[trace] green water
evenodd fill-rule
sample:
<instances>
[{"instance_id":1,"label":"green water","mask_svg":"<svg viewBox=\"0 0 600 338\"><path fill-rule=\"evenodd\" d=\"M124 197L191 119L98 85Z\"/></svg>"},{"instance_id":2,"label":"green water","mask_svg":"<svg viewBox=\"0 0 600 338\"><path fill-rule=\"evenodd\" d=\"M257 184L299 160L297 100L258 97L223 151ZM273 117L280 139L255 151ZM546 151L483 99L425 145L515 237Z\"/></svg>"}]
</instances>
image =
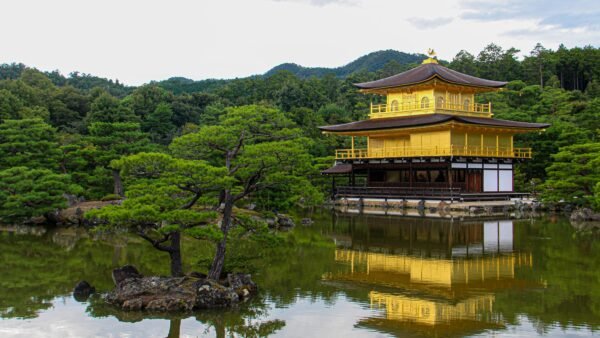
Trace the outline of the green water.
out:
<instances>
[{"instance_id":1,"label":"green water","mask_svg":"<svg viewBox=\"0 0 600 338\"><path fill-rule=\"evenodd\" d=\"M299 226L286 236L285 243L276 248L264 244L234 244L229 265L235 269L251 270L261 290L258 296L234 309L205 311L168 317L157 314L122 312L104 304L99 296L80 303L71 297L72 287L83 278L103 292L111 288L110 270L124 264L133 264L146 274L164 274L168 272L167 257L134 237L104 240L92 238L82 229L59 229L40 233L36 231L0 231L0 337L222 337L273 336L293 337L482 336L592 336L600 329L600 241L577 235L567 220L559 218L513 220L503 219L448 220L383 216L346 215L322 212L311 215L315 222L311 227ZM186 270L201 269L212 248L189 240L185 244Z\"/></svg>"}]
</instances>

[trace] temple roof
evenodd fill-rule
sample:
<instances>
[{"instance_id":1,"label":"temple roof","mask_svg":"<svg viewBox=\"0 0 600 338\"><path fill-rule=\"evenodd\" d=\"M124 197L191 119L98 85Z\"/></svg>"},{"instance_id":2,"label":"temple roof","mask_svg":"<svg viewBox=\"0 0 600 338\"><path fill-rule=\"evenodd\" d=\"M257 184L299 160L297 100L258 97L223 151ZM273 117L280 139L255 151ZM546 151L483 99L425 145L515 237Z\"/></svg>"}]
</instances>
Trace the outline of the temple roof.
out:
<instances>
[{"instance_id":1,"label":"temple roof","mask_svg":"<svg viewBox=\"0 0 600 338\"><path fill-rule=\"evenodd\" d=\"M361 89L378 89L405 86L425 82L436 77L447 82L461 85L477 87L498 88L505 86L507 82L489 80L476 77L461 73L447 68L436 63L426 63L415 68L389 77L374 81L354 84L357 87Z\"/></svg>"},{"instance_id":2,"label":"temple roof","mask_svg":"<svg viewBox=\"0 0 600 338\"><path fill-rule=\"evenodd\" d=\"M335 164L335 165L321 172L321 174L325 175L338 174L344 174L351 173L352 171L352 164Z\"/></svg>"},{"instance_id":3,"label":"temple roof","mask_svg":"<svg viewBox=\"0 0 600 338\"><path fill-rule=\"evenodd\" d=\"M543 123L534 123L504 120L489 118L461 116L435 113L434 114L411 116L371 119L336 125L322 126L319 129L326 132L355 132L362 131L391 129L406 128L432 125L455 121L460 123L492 127L498 127L524 129L541 129L549 127L551 124Z\"/></svg>"}]
</instances>

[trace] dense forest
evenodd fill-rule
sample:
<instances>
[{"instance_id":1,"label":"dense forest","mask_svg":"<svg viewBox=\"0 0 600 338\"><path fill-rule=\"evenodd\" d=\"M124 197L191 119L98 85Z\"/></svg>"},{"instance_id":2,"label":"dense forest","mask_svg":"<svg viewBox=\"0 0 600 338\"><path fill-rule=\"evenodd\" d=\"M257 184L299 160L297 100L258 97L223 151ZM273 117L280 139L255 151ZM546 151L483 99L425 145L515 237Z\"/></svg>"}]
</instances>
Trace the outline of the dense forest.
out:
<instances>
[{"instance_id":1,"label":"dense forest","mask_svg":"<svg viewBox=\"0 0 600 338\"><path fill-rule=\"evenodd\" d=\"M137 87L85 74L75 73L65 76L57 72L42 72L21 64L0 64L0 221L11 222L42 215L65 205L65 194L92 200L117 198L124 193L118 163L119 158L144 152L186 158L184 142L201 142L192 136L203 128L215 131L215 137L227 134L240 120L256 115L283 127L305 151L297 176L305 177L316 190L307 189L305 183L286 178L301 188L291 189L275 184L267 185L258 192L243 199L268 209L321 203L330 185L318 172L332 163L334 150L345 146L346 139L322 135L316 126L340 123L366 118L369 104L383 98L360 94L352 84L392 75L417 66L424 56L386 51L370 54L347 66L329 70L282 65L264 75L238 79L194 81L178 77ZM537 192L546 203L600 207L600 49L592 47L547 49L538 44L524 59L517 58L518 50L490 44L476 56L461 50L451 62L441 61L444 65L461 72L489 79L510 81L506 89L478 97L482 102L493 101L495 118L532 122L547 122L553 124L544 133L519 136L517 146L533 147L534 159L520 166L516 184L518 190ZM204 160L209 161L215 154L208 152Z\"/></svg>"}]
</instances>

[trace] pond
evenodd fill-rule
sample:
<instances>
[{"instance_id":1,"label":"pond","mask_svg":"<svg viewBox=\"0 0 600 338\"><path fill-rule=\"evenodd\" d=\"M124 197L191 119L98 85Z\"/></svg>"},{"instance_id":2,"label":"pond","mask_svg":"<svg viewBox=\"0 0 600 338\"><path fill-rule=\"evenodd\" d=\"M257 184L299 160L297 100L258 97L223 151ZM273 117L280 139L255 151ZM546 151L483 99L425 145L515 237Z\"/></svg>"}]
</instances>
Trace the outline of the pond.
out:
<instances>
[{"instance_id":1,"label":"pond","mask_svg":"<svg viewBox=\"0 0 600 338\"><path fill-rule=\"evenodd\" d=\"M260 288L258 296L234 309L203 311L166 317L159 314L121 312L103 303L98 295L82 302L72 299L71 290L80 279L88 280L101 292L112 288L110 272L115 267L129 263L138 267L142 273L167 274L167 257L134 237L95 239L81 229L56 229L45 232L38 229L0 231L0 337L224 337L271 336L379 337L398 336L420 337L505 336L595 336L600 326L600 242L578 236L566 219L551 217L532 219L447 219L341 214L322 211L311 215L314 225L294 227L280 247L257 250L255 246L238 245L232 255L238 267L250 269ZM187 270L193 269L211 249L194 241L185 243Z\"/></svg>"}]
</instances>

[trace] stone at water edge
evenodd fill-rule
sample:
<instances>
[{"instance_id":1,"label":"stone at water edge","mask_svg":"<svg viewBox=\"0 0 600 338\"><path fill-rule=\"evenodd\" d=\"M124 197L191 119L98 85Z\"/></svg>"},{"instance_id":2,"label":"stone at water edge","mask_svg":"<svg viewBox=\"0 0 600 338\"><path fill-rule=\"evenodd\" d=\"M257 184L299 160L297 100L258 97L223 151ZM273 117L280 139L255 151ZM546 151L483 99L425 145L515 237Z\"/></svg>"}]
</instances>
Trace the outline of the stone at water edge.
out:
<instances>
[{"instance_id":1,"label":"stone at water edge","mask_svg":"<svg viewBox=\"0 0 600 338\"><path fill-rule=\"evenodd\" d=\"M113 290L107 294L105 298L107 302L120 307L124 310L143 310L164 312L179 311L188 311L193 309L196 299L196 295L194 283L197 279L182 277L163 277L151 276L153 277L129 278L125 279Z\"/></svg>"},{"instance_id":2,"label":"stone at water edge","mask_svg":"<svg viewBox=\"0 0 600 338\"><path fill-rule=\"evenodd\" d=\"M437 210L438 209L440 213L448 213L450 210L450 204L449 204L444 201L440 201L437 206Z\"/></svg>"},{"instance_id":3,"label":"stone at water edge","mask_svg":"<svg viewBox=\"0 0 600 338\"><path fill-rule=\"evenodd\" d=\"M301 224L305 226L309 226L315 223L314 222L311 218L310 218L304 218L301 220Z\"/></svg>"},{"instance_id":4,"label":"stone at water edge","mask_svg":"<svg viewBox=\"0 0 600 338\"><path fill-rule=\"evenodd\" d=\"M195 308L203 309L212 308L218 308L227 307L239 302L240 298L236 292L232 288L224 286L216 282L209 279L196 283L197 289L197 295L195 303Z\"/></svg>"},{"instance_id":5,"label":"stone at water edge","mask_svg":"<svg viewBox=\"0 0 600 338\"><path fill-rule=\"evenodd\" d=\"M228 274L227 279L230 288L231 288L242 298L246 297L250 294L256 293L258 289L257 285L251 280L251 275L247 274L239 273L234 273L232 274Z\"/></svg>"},{"instance_id":6,"label":"stone at water edge","mask_svg":"<svg viewBox=\"0 0 600 338\"><path fill-rule=\"evenodd\" d=\"M73 297L78 301L86 301L89 297L91 294L95 292L95 288L86 281L80 281L74 288L73 293Z\"/></svg>"},{"instance_id":7,"label":"stone at water edge","mask_svg":"<svg viewBox=\"0 0 600 338\"><path fill-rule=\"evenodd\" d=\"M123 281L126 279L131 278L139 278L143 277L135 267L131 265L126 265L122 267L114 269L112 272L112 278L115 285L117 286Z\"/></svg>"},{"instance_id":8,"label":"stone at water edge","mask_svg":"<svg viewBox=\"0 0 600 338\"><path fill-rule=\"evenodd\" d=\"M225 285L205 278L199 278L201 274L193 273L184 277L173 277L141 276L133 266L126 266L112 271L117 286L105 296L105 300L109 303L117 306L124 310L133 311L148 310L146 311L166 312L189 311L196 309L230 307L256 293L257 289L256 285L251 279L250 275L242 274L229 274Z\"/></svg>"},{"instance_id":9,"label":"stone at water edge","mask_svg":"<svg viewBox=\"0 0 600 338\"><path fill-rule=\"evenodd\" d=\"M581 208L573 211L570 216L570 220L573 221L600 221L600 214L595 214L591 209L587 208Z\"/></svg>"},{"instance_id":10,"label":"stone at water edge","mask_svg":"<svg viewBox=\"0 0 600 338\"><path fill-rule=\"evenodd\" d=\"M293 227L296 225L295 224L291 217L288 216L283 214L277 214L277 223L280 227L289 228Z\"/></svg>"}]
</instances>

